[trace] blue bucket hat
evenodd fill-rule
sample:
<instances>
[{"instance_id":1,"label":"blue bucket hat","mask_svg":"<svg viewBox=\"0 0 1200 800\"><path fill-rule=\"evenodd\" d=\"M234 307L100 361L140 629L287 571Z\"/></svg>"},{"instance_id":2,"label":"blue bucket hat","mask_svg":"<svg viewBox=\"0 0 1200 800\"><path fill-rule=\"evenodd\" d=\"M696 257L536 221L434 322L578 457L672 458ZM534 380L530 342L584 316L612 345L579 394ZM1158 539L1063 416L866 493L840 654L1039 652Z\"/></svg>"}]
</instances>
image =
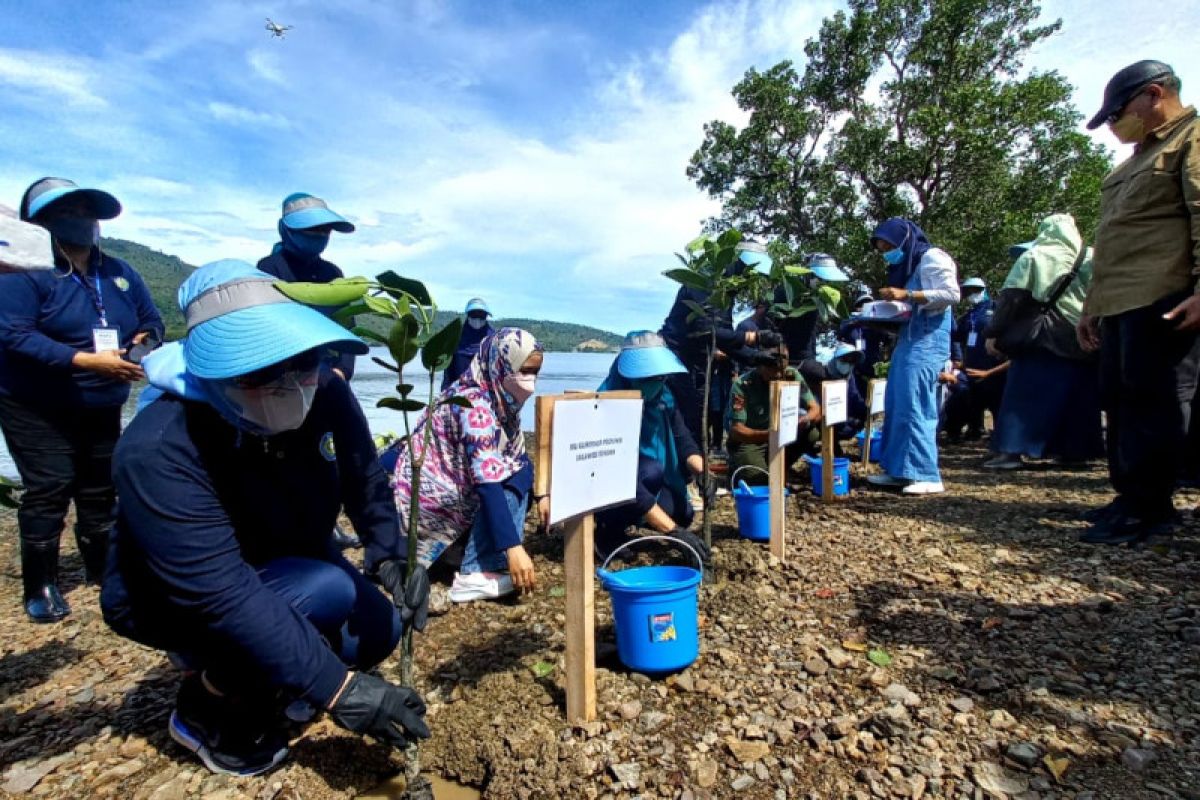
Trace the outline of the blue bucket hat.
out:
<instances>
[{"instance_id":1,"label":"blue bucket hat","mask_svg":"<svg viewBox=\"0 0 1200 800\"><path fill-rule=\"evenodd\" d=\"M644 330L636 330L626 335L616 362L617 372L626 379L639 379L674 374L685 373L686 369L675 354L666 346L662 337L656 332Z\"/></svg>"},{"instance_id":2,"label":"blue bucket hat","mask_svg":"<svg viewBox=\"0 0 1200 800\"><path fill-rule=\"evenodd\" d=\"M972 277L965 280L961 285L961 289L975 289L986 290L986 285L982 278L978 277Z\"/></svg>"},{"instance_id":3,"label":"blue bucket hat","mask_svg":"<svg viewBox=\"0 0 1200 800\"><path fill-rule=\"evenodd\" d=\"M735 250L740 261L753 269L768 273L773 265L773 260L767 252L765 246L759 243L751 241L744 241L735 246Z\"/></svg>"},{"instance_id":4,"label":"blue bucket hat","mask_svg":"<svg viewBox=\"0 0 1200 800\"><path fill-rule=\"evenodd\" d=\"M36 182L27 189L23 199L22 220L31 221L55 203L69 196L81 199L89 205L92 218L99 220L107 220L117 217L122 211L121 204L114 196L101 190L80 188L75 182L63 178L47 177Z\"/></svg>"},{"instance_id":5,"label":"blue bucket hat","mask_svg":"<svg viewBox=\"0 0 1200 800\"><path fill-rule=\"evenodd\" d=\"M293 230L302 230L331 224L333 229L342 233L352 233L356 227L343 217L330 210L324 200L307 193L293 193L283 200L281 220L286 227Z\"/></svg>"},{"instance_id":6,"label":"blue bucket hat","mask_svg":"<svg viewBox=\"0 0 1200 800\"><path fill-rule=\"evenodd\" d=\"M492 313L486 302L481 298L476 297L469 300L465 308L464 314L469 314L474 311L482 311L488 316L492 316Z\"/></svg>"},{"instance_id":7,"label":"blue bucket hat","mask_svg":"<svg viewBox=\"0 0 1200 800\"><path fill-rule=\"evenodd\" d=\"M830 255L822 253L816 253L809 257L807 266L818 279L828 282L844 282L849 280L849 276L838 266L835 259Z\"/></svg>"},{"instance_id":8,"label":"blue bucket hat","mask_svg":"<svg viewBox=\"0 0 1200 800\"><path fill-rule=\"evenodd\" d=\"M325 347L356 354L366 354L367 345L318 311L289 299L273 285L278 280L242 261L227 259L199 267L181 286L178 292L178 303L185 316L188 332L184 342L184 354L188 373L198 378L219 380L244 375L283 361L314 348Z\"/></svg>"}]
</instances>

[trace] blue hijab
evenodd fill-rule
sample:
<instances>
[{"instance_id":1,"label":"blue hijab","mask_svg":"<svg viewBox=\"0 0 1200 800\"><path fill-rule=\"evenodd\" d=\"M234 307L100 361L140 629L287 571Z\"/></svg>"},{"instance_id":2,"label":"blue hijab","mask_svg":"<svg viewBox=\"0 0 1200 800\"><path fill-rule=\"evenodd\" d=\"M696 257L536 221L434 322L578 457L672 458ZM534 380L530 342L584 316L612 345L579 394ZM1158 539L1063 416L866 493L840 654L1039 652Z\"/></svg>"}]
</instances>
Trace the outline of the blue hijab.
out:
<instances>
[{"instance_id":1,"label":"blue hijab","mask_svg":"<svg viewBox=\"0 0 1200 800\"><path fill-rule=\"evenodd\" d=\"M905 288L923 257L932 246L923 230L915 223L903 218L895 217L888 219L875 228L871 236L872 244L877 240L882 240L902 249L904 257L897 265L888 264L887 285L894 288Z\"/></svg>"},{"instance_id":2,"label":"blue hijab","mask_svg":"<svg viewBox=\"0 0 1200 800\"><path fill-rule=\"evenodd\" d=\"M643 458L655 461L662 465L665 484L677 499L686 497L686 479L680 467L680 460L674 437L672 423L677 407L669 386L665 386L654 400L644 400L639 449L639 454ZM618 372L615 358L608 375L597 391L631 390L636 388L633 383Z\"/></svg>"}]
</instances>

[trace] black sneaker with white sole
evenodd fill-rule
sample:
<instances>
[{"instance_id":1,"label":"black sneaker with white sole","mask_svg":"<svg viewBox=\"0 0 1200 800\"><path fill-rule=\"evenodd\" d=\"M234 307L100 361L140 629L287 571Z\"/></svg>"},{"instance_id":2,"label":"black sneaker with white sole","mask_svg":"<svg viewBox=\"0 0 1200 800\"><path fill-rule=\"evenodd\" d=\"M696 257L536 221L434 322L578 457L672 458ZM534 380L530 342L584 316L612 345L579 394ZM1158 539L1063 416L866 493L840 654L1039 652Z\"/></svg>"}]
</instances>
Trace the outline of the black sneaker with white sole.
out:
<instances>
[{"instance_id":1,"label":"black sneaker with white sole","mask_svg":"<svg viewBox=\"0 0 1200 800\"><path fill-rule=\"evenodd\" d=\"M215 695L205 688L198 674L184 678L169 724L169 733L176 742L197 755L209 770L216 773L251 777L276 767L288 754L287 740L283 733L280 715L274 705L260 702L248 702Z\"/></svg>"}]
</instances>

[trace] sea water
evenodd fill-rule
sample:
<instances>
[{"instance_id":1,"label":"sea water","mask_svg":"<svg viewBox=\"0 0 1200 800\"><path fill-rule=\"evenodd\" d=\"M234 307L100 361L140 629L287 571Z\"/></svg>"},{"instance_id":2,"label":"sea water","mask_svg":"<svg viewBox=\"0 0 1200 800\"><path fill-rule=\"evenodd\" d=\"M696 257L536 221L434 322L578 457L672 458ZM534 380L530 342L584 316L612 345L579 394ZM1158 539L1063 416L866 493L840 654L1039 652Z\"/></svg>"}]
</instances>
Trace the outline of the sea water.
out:
<instances>
[{"instance_id":1,"label":"sea water","mask_svg":"<svg viewBox=\"0 0 1200 800\"><path fill-rule=\"evenodd\" d=\"M385 348L373 348L369 355L358 358L354 377L350 385L362 406L372 433L379 434L389 433L404 434L404 421L401 412L375 406L381 397L396 395L396 374L371 361L371 355L391 361ZM610 353L588 353L556 352L546 354L537 384L537 394L559 394L569 389L594 390L605 379L615 356ZM410 397L423 401L428 398L429 384L427 374L419 370L420 364L417 359L404 374L404 382L415 385ZM4 443L0 439L0 474L17 479L17 472ZM532 431L534 426L534 402L531 398L523 407L521 415L523 429ZM140 386L137 386L123 409L123 423L127 424L133 415ZM435 391L441 384L440 372L435 379Z\"/></svg>"}]
</instances>

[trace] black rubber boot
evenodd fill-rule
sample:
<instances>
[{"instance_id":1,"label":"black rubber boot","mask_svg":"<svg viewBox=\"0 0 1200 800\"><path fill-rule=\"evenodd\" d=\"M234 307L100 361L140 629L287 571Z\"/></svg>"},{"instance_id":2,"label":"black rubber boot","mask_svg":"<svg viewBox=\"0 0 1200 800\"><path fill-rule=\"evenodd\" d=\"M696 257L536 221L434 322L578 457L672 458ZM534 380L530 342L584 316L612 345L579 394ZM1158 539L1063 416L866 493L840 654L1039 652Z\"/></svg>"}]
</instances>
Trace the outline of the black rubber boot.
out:
<instances>
[{"instance_id":1,"label":"black rubber boot","mask_svg":"<svg viewBox=\"0 0 1200 800\"><path fill-rule=\"evenodd\" d=\"M76 529L75 533L76 541L84 566L86 584L98 586L102 583L106 566L109 544L109 535L107 531L85 534Z\"/></svg>"},{"instance_id":2,"label":"black rubber boot","mask_svg":"<svg viewBox=\"0 0 1200 800\"><path fill-rule=\"evenodd\" d=\"M35 623L47 623L60 621L70 613L70 608L58 589L58 542L36 543L21 541L21 553L24 607L29 618Z\"/></svg>"}]
</instances>

